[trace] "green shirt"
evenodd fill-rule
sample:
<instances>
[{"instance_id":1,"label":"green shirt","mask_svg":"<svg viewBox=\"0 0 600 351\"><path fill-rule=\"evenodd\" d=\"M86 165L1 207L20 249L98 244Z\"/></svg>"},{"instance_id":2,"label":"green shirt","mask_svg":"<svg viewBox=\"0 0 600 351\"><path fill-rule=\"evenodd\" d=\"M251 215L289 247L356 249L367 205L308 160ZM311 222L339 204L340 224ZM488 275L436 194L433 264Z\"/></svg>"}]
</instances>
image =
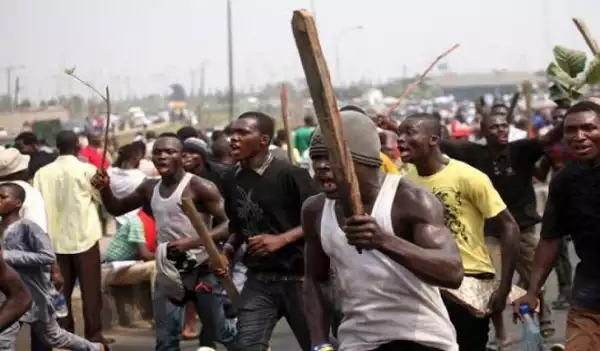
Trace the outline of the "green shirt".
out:
<instances>
[{"instance_id":1,"label":"green shirt","mask_svg":"<svg viewBox=\"0 0 600 351\"><path fill-rule=\"evenodd\" d=\"M143 225L139 217L137 216L130 216L125 223L121 225L112 239L103 258L103 262L134 260L140 259L137 255L137 250L136 248L138 244L145 244L145 235Z\"/></svg>"},{"instance_id":2,"label":"green shirt","mask_svg":"<svg viewBox=\"0 0 600 351\"><path fill-rule=\"evenodd\" d=\"M310 147L310 138L315 128L316 127L312 127L305 126L299 128L295 131L294 140L294 146L299 152L301 154Z\"/></svg>"}]
</instances>

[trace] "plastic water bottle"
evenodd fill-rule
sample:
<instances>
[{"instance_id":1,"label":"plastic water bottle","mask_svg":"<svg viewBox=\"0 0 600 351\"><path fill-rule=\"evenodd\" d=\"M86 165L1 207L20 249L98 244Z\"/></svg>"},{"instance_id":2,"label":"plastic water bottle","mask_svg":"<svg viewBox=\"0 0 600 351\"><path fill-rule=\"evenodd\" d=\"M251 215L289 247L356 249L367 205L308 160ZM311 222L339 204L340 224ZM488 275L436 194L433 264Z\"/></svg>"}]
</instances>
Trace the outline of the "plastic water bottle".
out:
<instances>
[{"instance_id":1,"label":"plastic water bottle","mask_svg":"<svg viewBox=\"0 0 600 351\"><path fill-rule=\"evenodd\" d=\"M56 293L53 297L52 296L56 315L57 318L63 318L68 316L68 309L67 305L66 300L62 293Z\"/></svg>"},{"instance_id":2,"label":"plastic water bottle","mask_svg":"<svg viewBox=\"0 0 600 351\"><path fill-rule=\"evenodd\" d=\"M528 305L521 305L520 310L523 320L522 324L523 342L523 351L544 351L544 349L541 335L540 330Z\"/></svg>"}]
</instances>

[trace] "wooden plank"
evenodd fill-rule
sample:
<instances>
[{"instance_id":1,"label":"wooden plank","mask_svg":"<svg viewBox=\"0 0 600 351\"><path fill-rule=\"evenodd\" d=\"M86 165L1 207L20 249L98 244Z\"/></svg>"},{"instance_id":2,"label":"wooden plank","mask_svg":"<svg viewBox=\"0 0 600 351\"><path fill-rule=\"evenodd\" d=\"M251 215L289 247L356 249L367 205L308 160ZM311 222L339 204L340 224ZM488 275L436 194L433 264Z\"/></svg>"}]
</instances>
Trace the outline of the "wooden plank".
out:
<instances>
[{"instance_id":1,"label":"wooden plank","mask_svg":"<svg viewBox=\"0 0 600 351\"><path fill-rule=\"evenodd\" d=\"M290 124L289 126L288 101L287 88L285 84L281 84L280 92L281 108L281 112L284 125L284 129L286 133L288 141L287 142L287 154L291 164L295 164L293 156L293 148L294 148L291 131Z\"/></svg>"},{"instance_id":2,"label":"wooden plank","mask_svg":"<svg viewBox=\"0 0 600 351\"><path fill-rule=\"evenodd\" d=\"M183 211L189 219L194 229L200 238L205 249L209 256L209 259L213 268L229 271L229 267L225 267L221 259L221 256L209 232L204 223L202 216L197 210L193 201L189 198L183 198L181 207ZM227 292L231 303L235 306L239 296L237 289L230 276L228 275L224 277L218 277L221 283Z\"/></svg>"},{"instance_id":3,"label":"wooden plank","mask_svg":"<svg viewBox=\"0 0 600 351\"><path fill-rule=\"evenodd\" d=\"M343 207L345 216L350 216L356 214L365 214L350 152L343 134L338 105L332 84L328 67L322 51L314 19L307 10L302 9L294 11L292 22L292 29L314 107L325 144L328 149L332 170L336 177L339 196L339 200Z\"/></svg>"}]
</instances>

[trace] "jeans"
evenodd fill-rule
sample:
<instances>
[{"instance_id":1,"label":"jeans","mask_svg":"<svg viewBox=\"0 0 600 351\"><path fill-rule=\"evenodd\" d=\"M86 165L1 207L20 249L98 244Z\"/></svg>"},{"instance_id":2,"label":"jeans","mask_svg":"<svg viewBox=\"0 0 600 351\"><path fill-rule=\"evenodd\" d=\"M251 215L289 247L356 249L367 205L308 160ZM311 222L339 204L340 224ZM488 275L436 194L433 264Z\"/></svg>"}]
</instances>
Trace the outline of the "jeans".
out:
<instances>
[{"instance_id":1,"label":"jeans","mask_svg":"<svg viewBox=\"0 0 600 351\"><path fill-rule=\"evenodd\" d=\"M204 274L199 276L198 283L203 283L214 288L209 292L188 291L185 298L192 301L202 324L202 330L199 336L201 346L210 347L216 349L216 342L223 344L230 350L234 350L235 336L235 327L225 316L223 305L227 298L222 295L222 288L213 274ZM184 318L184 304L178 304L161 294L161 287L157 281L153 301L156 336L156 351L180 351L181 330Z\"/></svg>"},{"instance_id":2,"label":"jeans","mask_svg":"<svg viewBox=\"0 0 600 351\"><path fill-rule=\"evenodd\" d=\"M310 337L304 311L302 282L290 280L286 281L266 281L258 279L250 273L246 282L240 298L238 313L238 340L241 351L264 351L268 349L273 330L280 319L284 316L303 351L311 351Z\"/></svg>"},{"instance_id":3,"label":"jeans","mask_svg":"<svg viewBox=\"0 0 600 351\"><path fill-rule=\"evenodd\" d=\"M81 337L71 333L61 328L55 319L49 322L36 321L29 324L32 331L39 336L39 340L44 345L50 346L50 349L55 348L79 351L95 351L100 350L100 346L89 341ZM0 335L0 351L11 351L16 350L16 340L21 327L21 323L16 323ZM31 350L35 350L32 345Z\"/></svg>"},{"instance_id":4,"label":"jeans","mask_svg":"<svg viewBox=\"0 0 600 351\"><path fill-rule=\"evenodd\" d=\"M557 277L559 288L559 293L565 293L569 292L572 287L572 283L573 271L571 263L569 257L569 241L566 236L561 239L561 243L557 259L555 263L555 270Z\"/></svg>"}]
</instances>

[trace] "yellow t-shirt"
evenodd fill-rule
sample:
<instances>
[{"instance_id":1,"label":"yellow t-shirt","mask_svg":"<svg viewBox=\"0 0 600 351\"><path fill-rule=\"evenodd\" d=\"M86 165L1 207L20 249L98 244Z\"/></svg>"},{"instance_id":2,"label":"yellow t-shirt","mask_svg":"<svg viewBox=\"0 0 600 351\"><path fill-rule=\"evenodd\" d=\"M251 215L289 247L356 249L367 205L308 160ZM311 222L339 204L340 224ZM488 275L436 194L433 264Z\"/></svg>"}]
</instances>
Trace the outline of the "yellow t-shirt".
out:
<instances>
[{"instance_id":1,"label":"yellow t-shirt","mask_svg":"<svg viewBox=\"0 0 600 351\"><path fill-rule=\"evenodd\" d=\"M458 160L450 159L448 165L439 172L431 176L425 177L419 176L415 167L410 167L407 172L406 177L415 183L431 191L444 205L444 210L445 223L455 237L462 258L465 274L495 273L493 266L484 241L484 223L486 219L495 217L507 207L487 176L480 171Z\"/></svg>"},{"instance_id":2,"label":"yellow t-shirt","mask_svg":"<svg viewBox=\"0 0 600 351\"><path fill-rule=\"evenodd\" d=\"M380 158L382 162L381 169L383 172L391 174L400 174L399 170L398 169L394 163L385 153L381 152L380 153Z\"/></svg>"}]
</instances>

